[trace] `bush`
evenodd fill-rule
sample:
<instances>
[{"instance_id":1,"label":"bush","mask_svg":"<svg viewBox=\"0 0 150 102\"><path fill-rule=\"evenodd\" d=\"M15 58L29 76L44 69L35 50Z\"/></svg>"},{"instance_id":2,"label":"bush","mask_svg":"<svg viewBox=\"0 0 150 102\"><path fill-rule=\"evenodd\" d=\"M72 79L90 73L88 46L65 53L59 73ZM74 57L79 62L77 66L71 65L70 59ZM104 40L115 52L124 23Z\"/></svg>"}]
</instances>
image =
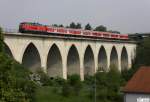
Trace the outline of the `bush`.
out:
<instances>
[{"instance_id":1,"label":"bush","mask_svg":"<svg viewBox=\"0 0 150 102\"><path fill-rule=\"evenodd\" d=\"M82 87L82 83L80 79L80 76L75 74L74 75L68 76L68 80L64 81L62 87L62 95L64 96L68 96L72 94L73 95L79 95L80 91Z\"/></svg>"},{"instance_id":2,"label":"bush","mask_svg":"<svg viewBox=\"0 0 150 102\"><path fill-rule=\"evenodd\" d=\"M70 85L66 82L62 85L62 95L66 97L69 97L67 96L71 95L72 92L71 89Z\"/></svg>"},{"instance_id":3,"label":"bush","mask_svg":"<svg viewBox=\"0 0 150 102\"><path fill-rule=\"evenodd\" d=\"M39 70L34 74L37 75L39 78L39 82L42 84L40 85L46 86L53 85L53 80L45 73L41 70ZM42 69L41 67L40 69Z\"/></svg>"},{"instance_id":4,"label":"bush","mask_svg":"<svg viewBox=\"0 0 150 102\"><path fill-rule=\"evenodd\" d=\"M77 95L79 94L82 87L82 83L80 79L80 76L76 74L69 76L68 79L68 83L72 88L74 93Z\"/></svg>"},{"instance_id":5,"label":"bush","mask_svg":"<svg viewBox=\"0 0 150 102\"><path fill-rule=\"evenodd\" d=\"M66 80L65 82L65 79L59 77L55 77L57 78L54 78L55 85L61 86L65 84Z\"/></svg>"},{"instance_id":6,"label":"bush","mask_svg":"<svg viewBox=\"0 0 150 102\"><path fill-rule=\"evenodd\" d=\"M91 90L90 96L93 100L96 94L97 101L98 100L102 100L99 102L121 102L120 100L122 99L122 95L120 93L120 87L122 80L121 74L120 73L117 69L116 67L111 67L109 71L110 72L97 72L93 77L91 76L86 78L85 83L89 83L87 84L90 85L91 89L93 87L92 91L93 90L92 92ZM89 82L91 81L92 83Z\"/></svg>"},{"instance_id":7,"label":"bush","mask_svg":"<svg viewBox=\"0 0 150 102\"><path fill-rule=\"evenodd\" d=\"M24 68L18 63L14 61L14 60L10 58L6 55L2 53L0 53L0 88L1 86L0 91L0 101L5 102L32 102L33 100L33 98L36 86L35 85L32 81L29 80L29 76L30 72Z\"/></svg>"}]
</instances>

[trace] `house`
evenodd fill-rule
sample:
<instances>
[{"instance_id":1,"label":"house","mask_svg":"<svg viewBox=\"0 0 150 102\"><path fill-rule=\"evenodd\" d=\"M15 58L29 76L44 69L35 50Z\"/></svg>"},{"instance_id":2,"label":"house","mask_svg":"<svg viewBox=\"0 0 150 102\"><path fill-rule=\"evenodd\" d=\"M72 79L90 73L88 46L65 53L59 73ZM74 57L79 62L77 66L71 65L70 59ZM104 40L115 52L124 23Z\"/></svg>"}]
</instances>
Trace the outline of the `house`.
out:
<instances>
[{"instance_id":1,"label":"house","mask_svg":"<svg viewBox=\"0 0 150 102\"><path fill-rule=\"evenodd\" d=\"M124 94L124 102L150 102L150 67L147 67L146 66L139 68L139 69L133 76L129 81L126 86L125 86L123 90Z\"/></svg>"}]
</instances>

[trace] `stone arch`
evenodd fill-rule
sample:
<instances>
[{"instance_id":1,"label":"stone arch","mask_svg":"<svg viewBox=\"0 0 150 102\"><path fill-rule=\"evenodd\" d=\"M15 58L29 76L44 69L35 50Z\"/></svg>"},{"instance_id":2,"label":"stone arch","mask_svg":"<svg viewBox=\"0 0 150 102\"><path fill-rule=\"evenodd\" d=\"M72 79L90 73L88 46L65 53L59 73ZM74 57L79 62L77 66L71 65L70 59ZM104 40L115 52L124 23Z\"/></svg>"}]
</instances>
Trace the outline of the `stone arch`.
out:
<instances>
[{"instance_id":1,"label":"stone arch","mask_svg":"<svg viewBox=\"0 0 150 102\"><path fill-rule=\"evenodd\" d=\"M62 57L59 49L57 45L55 44L53 44L49 51L47 58L47 72L50 77L55 77L56 76L63 77L63 70L62 61Z\"/></svg>"},{"instance_id":2,"label":"stone arch","mask_svg":"<svg viewBox=\"0 0 150 102\"><path fill-rule=\"evenodd\" d=\"M78 51L75 45L72 45L69 50L68 52L67 59L67 75L77 74L80 75L80 60Z\"/></svg>"},{"instance_id":3,"label":"stone arch","mask_svg":"<svg viewBox=\"0 0 150 102\"><path fill-rule=\"evenodd\" d=\"M14 57L11 50L7 44L5 42L4 45L4 52L9 56L13 58L14 58Z\"/></svg>"},{"instance_id":4,"label":"stone arch","mask_svg":"<svg viewBox=\"0 0 150 102\"><path fill-rule=\"evenodd\" d=\"M26 48L23 54L22 61L23 66L30 69L32 72L35 72L41 68L41 60L39 52L35 45L33 43L29 43L29 44Z\"/></svg>"},{"instance_id":5,"label":"stone arch","mask_svg":"<svg viewBox=\"0 0 150 102\"><path fill-rule=\"evenodd\" d=\"M127 51L125 47L123 47L121 54L121 71L128 69L128 56Z\"/></svg>"},{"instance_id":6,"label":"stone arch","mask_svg":"<svg viewBox=\"0 0 150 102\"><path fill-rule=\"evenodd\" d=\"M108 61L106 51L104 47L105 46L101 46L101 47L98 54L98 70L107 71L108 67L108 62L107 59Z\"/></svg>"},{"instance_id":7,"label":"stone arch","mask_svg":"<svg viewBox=\"0 0 150 102\"><path fill-rule=\"evenodd\" d=\"M84 75L93 75L94 73L95 64L93 51L90 45L88 45L85 51L84 56Z\"/></svg>"},{"instance_id":8,"label":"stone arch","mask_svg":"<svg viewBox=\"0 0 150 102\"><path fill-rule=\"evenodd\" d=\"M115 46L113 46L111 51L110 58L110 67L116 67L118 70L119 65L118 58L118 54L116 49Z\"/></svg>"}]
</instances>

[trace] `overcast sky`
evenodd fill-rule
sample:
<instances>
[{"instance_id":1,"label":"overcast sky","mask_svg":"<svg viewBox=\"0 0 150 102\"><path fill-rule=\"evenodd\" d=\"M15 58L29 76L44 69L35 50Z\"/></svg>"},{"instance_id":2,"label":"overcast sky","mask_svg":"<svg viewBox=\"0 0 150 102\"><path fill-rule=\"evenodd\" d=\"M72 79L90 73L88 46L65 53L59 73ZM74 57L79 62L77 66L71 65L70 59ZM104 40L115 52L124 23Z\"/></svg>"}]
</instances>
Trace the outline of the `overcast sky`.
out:
<instances>
[{"instance_id":1,"label":"overcast sky","mask_svg":"<svg viewBox=\"0 0 150 102\"><path fill-rule=\"evenodd\" d=\"M150 0L0 0L0 25L4 28L17 28L20 22L26 21L33 22L38 22L44 24L62 24L66 25L73 21L75 22L79 22L83 25L89 23L95 27L95 26L100 25L104 25L110 30L117 30L122 32L123 33L147 32L150 32Z\"/></svg>"}]
</instances>

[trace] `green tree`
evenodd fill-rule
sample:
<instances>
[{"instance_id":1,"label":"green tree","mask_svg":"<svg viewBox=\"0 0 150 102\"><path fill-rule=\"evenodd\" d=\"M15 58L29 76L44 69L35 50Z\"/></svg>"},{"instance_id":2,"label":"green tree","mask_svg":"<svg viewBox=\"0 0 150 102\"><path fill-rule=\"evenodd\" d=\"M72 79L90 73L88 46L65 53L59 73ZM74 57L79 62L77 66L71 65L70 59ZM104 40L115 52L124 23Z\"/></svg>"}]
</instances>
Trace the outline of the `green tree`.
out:
<instances>
[{"instance_id":1,"label":"green tree","mask_svg":"<svg viewBox=\"0 0 150 102\"><path fill-rule=\"evenodd\" d=\"M30 72L25 69L18 63L9 58L8 56L2 53L0 53L0 102L32 102L33 100L35 85L32 81L29 80L29 76Z\"/></svg>"},{"instance_id":2,"label":"green tree","mask_svg":"<svg viewBox=\"0 0 150 102\"><path fill-rule=\"evenodd\" d=\"M59 27L59 25L57 24L52 24L53 27Z\"/></svg>"},{"instance_id":3,"label":"green tree","mask_svg":"<svg viewBox=\"0 0 150 102\"><path fill-rule=\"evenodd\" d=\"M92 94L95 95L96 93L96 98L100 100L102 100L102 102L106 102L107 98L107 94L108 90L107 85L108 85L107 78L107 73L105 72L97 72L95 76L94 76L95 78L95 82L94 82L96 86L94 86L94 89L96 87L96 92Z\"/></svg>"},{"instance_id":4,"label":"green tree","mask_svg":"<svg viewBox=\"0 0 150 102\"><path fill-rule=\"evenodd\" d=\"M67 83L67 80L62 86L62 95L66 97L69 97L67 96L71 95L72 92L71 89L70 85Z\"/></svg>"},{"instance_id":5,"label":"green tree","mask_svg":"<svg viewBox=\"0 0 150 102\"><path fill-rule=\"evenodd\" d=\"M134 64L131 66L133 67L128 70L129 71L126 70L122 72L122 75L125 80L128 81L138 69L139 68L141 67L139 66L150 66L150 59L149 61L150 57L150 39L148 36L146 39L145 37L142 41L141 39L137 46L136 51L136 57L132 64Z\"/></svg>"},{"instance_id":6,"label":"green tree","mask_svg":"<svg viewBox=\"0 0 150 102\"><path fill-rule=\"evenodd\" d=\"M35 88L36 87L35 84L31 81L30 80L30 76L29 78L30 72L26 69L24 68L18 63L9 57L2 51L3 49L3 40L2 29L0 29L0 61L0 102L33 102L34 97L33 99Z\"/></svg>"},{"instance_id":7,"label":"green tree","mask_svg":"<svg viewBox=\"0 0 150 102\"><path fill-rule=\"evenodd\" d=\"M150 59L149 61L150 57L150 38L148 37L149 38L145 38L142 42L141 41L137 47L136 54L135 64L137 64L139 66L149 66L150 64Z\"/></svg>"},{"instance_id":8,"label":"green tree","mask_svg":"<svg viewBox=\"0 0 150 102\"><path fill-rule=\"evenodd\" d=\"M63 24L60 24L59 27L64 27Z\"/></svg>"},{"instance_id":9,"label":"green tree","mask_svg":"<svg viewBox=\"0 0 150 102\"><path fill-rule=\"evenodd\" d=\"M82 83L80 79L79 75L75 74L74 75L68 76L68 80L65 81L62 86L62 95L64 96L75 95L79 95L80 91L82 87Z\"/></svg>"},{"instance_id":10,"label":"green tree","mask_svg":"<svg viewBox=\"0 0 150 102\"><path fill-rule=\"evenodd\" d=\"M0 52L3 52L4 45L3 44L3 38L4 40L2 28L0 26Z\"/></svg>"},{"instance_id":11,"label":"green tree","mask_svg":"<svg viewBox=\"0 0 150 102\"><path fill-rule=\"evenodd\" d=\"M99 26L98 26L93 30L96 31L102 31L106 32L107 30L107 28L105 26L101 25Z\"/></svg>"},{"instance_id":12,"label":"green tree","mask_svg":"<svg viewBox=\"0 0 150 102\"><path fill-rule=\"evenodd\" d=\"M120 73L115 67L111 67L109 72L97 72L94 77L93 88L94 91L96 86L96 93L95 91L91 92L91 95L93 99L96 95L97 100L100 100L100 102L122 102L122 98L123 100L121 93L120 95L120 91L121 79L122 81Z\"/></svg>"},{"instance_id":13,"label":"green tree","mask_svg":"<svg viewBox=\"0 0 150 102\"><path fill-rule=\"evenodd\" d=\"M77 29L81 29L82 28L81 23L77 23L75 28Z\"/></svg>"},{"instance_id":14,"label":"green tree","mask_svg":"<svg viewBox=\"0 0 150 102\"><path fill-rule=\"evenodd\" d=\"M68 77L68 82L73 89L74 92L77 96L79 94L82 87L82 82L81 84L80 76L76 74L72 75Z\"/></svg>"},{"instance_id":15,"label":"green tree","mask_svg":"<svg viewBox=\"0 0 150 102\"><path fill-rule=\"evenodd\" d=\"M92 28L90 24L88 23L89 24L85 25L85 30L92 30Z\"/></svg>"},{"instance_id":16,"label":"green tree","mask_svg":"<svg viewBox=\"0 0 150 102\"><path fill-rule=\"evenodd\" d=\"M120 99L117 98L120 98L120 93L119 95L120 90L121 80L121 75L117 68L116 67L112 67L111 69L110 67L110 70L107 75L107 81L109 82L107 86L108 87L108 91L107 96L108 94L107 98L111 100L113 102L115 102Z\"/></svg>"},{"instance_id":17,"label":"green tree","mask_svg":"<svg viewBox=\"0 0 150 102\"><path fill-rule=\"evenodd\" d=\"M75 29L76 28L76 24L73 22L71 23L70 24L69 28L74 28Z\"/></svg>"},{"instance_id":18,"label":"green tree","mask_svg":"<svg viewBox=\"0 0 150 102\"><path fill-rule=\"evenodd\" d=\"M118 31L109 30L108 32L120 34L120 32Z\"/></svg>"}]
</instances>

